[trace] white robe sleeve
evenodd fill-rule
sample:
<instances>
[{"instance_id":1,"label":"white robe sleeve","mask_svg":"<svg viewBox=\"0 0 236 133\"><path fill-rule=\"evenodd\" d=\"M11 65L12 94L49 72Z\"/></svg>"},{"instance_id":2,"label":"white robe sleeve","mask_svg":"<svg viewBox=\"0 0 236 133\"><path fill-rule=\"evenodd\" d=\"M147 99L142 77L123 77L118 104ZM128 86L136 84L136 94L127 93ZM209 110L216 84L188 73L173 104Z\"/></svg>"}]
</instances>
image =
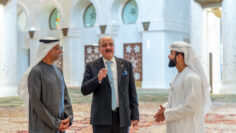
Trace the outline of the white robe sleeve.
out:
<instances>
[{"instance_id":1,"label":"white robe sleeve","mask_svg":"<svg viewBox=\"0 0 236 133\"><path fill-rule=\"evenodd\" d=\"M164 102L166 103L162 104L163 107L167 108L168 102Z\"/></svg>"},{"instance_id":2,"label":"white robe sleeve","mask_svg":"<svg viewBox=\"0 0 236 133\"><path fill-rule=\"evenodd\" d=\"M198 108L199 104L199 98L201 98L201 83L200 79L199 79L195 77L189 77L184 83L184 87L185 93L186 97L183 103L176 107L170 108L166 108L165 112L164 113L166 122L167 121L171 121L180 119L188 116L193 113L194 113L195 109Z\"/></svg>"}]
</instances>

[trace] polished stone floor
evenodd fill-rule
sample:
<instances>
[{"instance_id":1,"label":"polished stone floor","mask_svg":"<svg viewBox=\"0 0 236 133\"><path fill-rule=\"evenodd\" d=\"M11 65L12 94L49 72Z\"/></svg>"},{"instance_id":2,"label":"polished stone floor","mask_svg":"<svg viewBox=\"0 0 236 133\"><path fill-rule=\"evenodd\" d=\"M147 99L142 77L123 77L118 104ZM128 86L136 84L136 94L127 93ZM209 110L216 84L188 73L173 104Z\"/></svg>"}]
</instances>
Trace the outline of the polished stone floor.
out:
<instances>
[{"instance_id":1,"label":"polished stone floor","mask_svg":"<svg viewBox=\"0 0 236 133\"><path fill-rule=\"evenodd\" d=\"M236 133L236 103L232 102L214 102L212 107L210 111L206 117L206 126L205 124L206 133ZM26 109L24 105L20 105L18 106L0 106L0 133L27 133L27 113ZM158 106L159 106L160 102L140 102L140 121L138 129L131 128L130 133L165 133L165 122L159 124L154 121L153 116L157 110ZM74 114L74 123L66 133L92 133L91 127L89 123L90 109L90 103L77 103L73 104Z\"/></svg>"}]
</instances>

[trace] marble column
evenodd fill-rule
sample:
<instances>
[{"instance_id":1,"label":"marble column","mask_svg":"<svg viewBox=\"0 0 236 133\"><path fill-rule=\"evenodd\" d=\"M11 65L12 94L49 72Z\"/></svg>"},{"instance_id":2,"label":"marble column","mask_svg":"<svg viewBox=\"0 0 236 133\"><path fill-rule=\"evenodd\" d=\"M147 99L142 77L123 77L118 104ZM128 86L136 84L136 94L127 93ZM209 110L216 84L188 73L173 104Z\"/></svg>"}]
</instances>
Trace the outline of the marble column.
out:
<instances>
[{"instance_id":1,"label":"marble column","mask_svg":"<svg viewBox=\"0 0 236 133\"><path fill-rule=\"evenodd\" d=\"M234 0L224 0L222 3L222 7L223 11L222 16L222 26L223 46L223 62L222 81L223 85L225 85L224 89L230 90L234 92L236 92L236 44L235 46L236 42L236 15L235 17L236 9L236 1Z\"/></svg>"},{"instance_id":2,"label":"marble column","mask_svg":"<svg viewBox=\"0 0 236 133\"><path fill-rule=\"evenodd\" d=\"M165 85L165 80L166 76L165 74L165 70L167 67L164 60L168 57L166 56L165 58L165 51L169 51L167 50L165 50L164 37L164 32L157 32L159 31L153 32L144 32L142 33L143 57L143 75L142 88L152 89L156 88L161 89L169 87Z\"/></svg>"},{"instance_id":3,"label":"marble column","mask_svg":"<svg viewBox=\"0 0 236 133\"><path fill-rule=\"evenodd\" d=\"M18 41L17 39L18 44L16 45L18 45L17 50L17 83L19 83L21 79L28 67L30 62L29 59L29 53L30 49L29 51L30 41L29 36L27 30L26 32L20 31L18 28Z\"/></svg>"},{"instance_id":4,"label":"marble column","mask_svg":"<svg viewBox=\"0 0 236 133\"><path fill-rule=\"evenodd\" d=\"M74 28L70 28L68 32L67 36L65 36L61 39L63 46L63 71L66 84L69 87L79 87L81 84L83 76L84 70L84 47L82 43L81 37L81 29Z\"/></svg>"},{"instance_id":5,"label":"marble column","mask_svg":"<svg viewBox=\"0 0 236 133\"><path fill-rule=\"evenodd\" d=\"M190 5L191 14L190 15L190 25L191 23L190 30L190 43L194 48L197 53L198 54L202 64L205 70L208 71L208 55L207 46L205 40L205 31L204 27L205 22L204 11L201 5L195 1L193 0L191 0Z\"/></svg>"},{"instance_id":6,"label":"marble column","mask_svg":"<svg viewBox=\"0 0 236 133\"><path fill-rule=\"evenodd\" d=\"M212 9L208 9L210 10L206 10L206 37L207 35L206 42L207 46L205 46L206 50L208 46L208 49L209 53L212 53L212 74L213 82L212 86L213 90L213 93L217 93L219 91L221 84L221 46L221 18L217 17L216 14L213 13ZM219 11L220 13L220 10Z\"/></svg>"},{"instance_id":7,"label":"marble column","mask_svg":"<svg viewBox=\"0 0 236 133\"><path fill-rule=\"evenodd\" d=\"M15 0L11 0L5 6L0 4L0 55L0 97L5 96L10 96L17 95L17 67L17 27L16 29L17 21L17 1Z\"/></svg>"},{"instance_id":8,"label":"marble column","mask_svg":"<svg viewBox=\"0 0 236 133\"><path fill-rule=\"evenodd\" d=\"M162 0L164 1L157 1L161 3L156 3L159 8L157 8L155 14L152 15L159 19L147 18L141 21L150 21L149 29L145 32L141 22L139 25L139 30L142 36L143 52L143 79L142 86L143 88L160 89L169 89L169 85L173 77L177 73L176 68L169 68L168 65L169 60L168 56L170 52L169 46L172 42L177 41L182 41L189 38L189 6L188 8L190 2L186 0L182 1L168 1ZM146 13L151 15L151 13Z\"/></svg>"}]
</instances>

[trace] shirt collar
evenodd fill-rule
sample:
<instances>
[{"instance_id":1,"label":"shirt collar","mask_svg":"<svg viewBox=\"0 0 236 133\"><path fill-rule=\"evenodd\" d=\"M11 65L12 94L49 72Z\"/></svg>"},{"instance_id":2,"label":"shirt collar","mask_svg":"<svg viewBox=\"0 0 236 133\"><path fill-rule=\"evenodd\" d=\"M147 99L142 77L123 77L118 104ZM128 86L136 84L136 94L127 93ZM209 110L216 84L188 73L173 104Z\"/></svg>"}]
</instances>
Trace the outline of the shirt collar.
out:
<instances>
[{"instance_id":1,"label":"shirt collar","mask_svg":"<svg viewBox=\"0 0 236 133\"><path fill-rule=\"evenodd\" d=\"M113 64L115 61L114 55L110 61L112 61ZM108 60L106 60L103 56L103 59L104 63L108 62Z\"/></svg>"}]
</instances>

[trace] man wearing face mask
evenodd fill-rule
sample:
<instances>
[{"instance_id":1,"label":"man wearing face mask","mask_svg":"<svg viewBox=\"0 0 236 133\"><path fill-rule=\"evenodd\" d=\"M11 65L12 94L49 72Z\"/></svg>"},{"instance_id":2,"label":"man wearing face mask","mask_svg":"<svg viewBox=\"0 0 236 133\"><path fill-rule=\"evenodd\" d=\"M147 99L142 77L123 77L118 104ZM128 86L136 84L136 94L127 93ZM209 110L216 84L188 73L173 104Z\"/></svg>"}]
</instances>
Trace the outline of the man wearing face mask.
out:
<instances>
[{"instance_id":1,"label":"man wearing face mask","mask_svg":"<svg viewBox=\"0 0 236 133\"><path fill-rule=\"evenodd\" d=\"M204 117L211 105L211 101L209 93L210 87L206 75L196 54L191 45L184 42L175 42L170 45L171 50L169 56L170 61L169 63L169 67L176 67L178 72L174 79L171 83L169 95L168 99L168 103L166 103L162 106L161 104L159 111L155 115L155 121L160 122L166 120L167 124L166 133L204 133Z\"/></svg>"},{"instance_id":2,"label":"man wearing face mask","mask_svg":"<svg viewBox=\"0 0 236 133\"><path fill-rule=\"evenodd\" d=\"M133 74L132 64L126 60L118 58L114 56L114 42L112 38L106 36L99 39L99 50L102 57L98 59L87 64L84 74L84 76L81 88L81 92L85 95L93 94L93 98L92 102L90 123L92 124L94 133L128 133L128 128L131 124L135 127L138 125L139 119L138 101L134 79Z\"/></svg>"}]
</instances>

